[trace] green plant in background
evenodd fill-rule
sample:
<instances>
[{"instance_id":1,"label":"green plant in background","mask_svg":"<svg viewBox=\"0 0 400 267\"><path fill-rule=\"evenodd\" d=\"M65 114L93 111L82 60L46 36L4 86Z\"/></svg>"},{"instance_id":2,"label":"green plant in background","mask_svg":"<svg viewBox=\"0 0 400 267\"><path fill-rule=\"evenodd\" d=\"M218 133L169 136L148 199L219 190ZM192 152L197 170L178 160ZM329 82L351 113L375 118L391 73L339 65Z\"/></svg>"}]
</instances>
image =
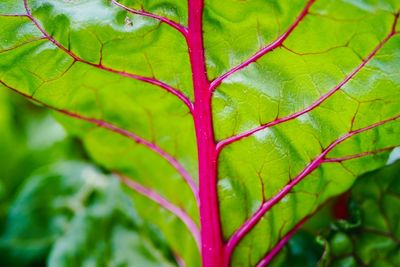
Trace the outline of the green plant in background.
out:
<instances>
[{"instance_id":1,"label":"green plant in background","mask_svg":"<svg viewBox=\"0 0 400 267\"><path fill-rule=\"evenodd\" d=\"M25 178L31 174L31 172L40 166L50 164L59 160L68 160L79 154L79 148L74 140L66 137L66 133L60 125L56 123L51 115L21 99L11 95L7 92L1 89L0 94L0 156L1 162L0 183L1 217L0 224L3 225L10 201L18 191L18 187L23 183Z\"/></svg>"},{"instance_id":2,"label":"green plant in background","mask_svg":"<svg viewBox=\"0 0 400 267\"><path fill-rule=\"evenodd\" d=\"M57 175L71 181L59 184L61 197L68 190L74 191L72 205L53 196L56 205L46 206L48 210L56 209L58 215L44 220L55 225L49 233L55 242L47 262L54 266L63 265L111 266L132 265L131 259L143 259L143 265L229 266L263 266L268 264L292 236L324 202L349 189L357 176L383 166L390 151L399 144L400 38L398 32L400 3L391 0L319 1L312 0L248 1L157 0L151 1L105 1L5 0L0 5L0 82L4 89L10 89L36 103L56 112L69 133L81 139L85 149L95 164L115 174L106 179L96 171L100 179L81 197L79 188L86 188L87 176L52 169ZM137 213L127 206L126 198L117 185L113 194L111 181L116 177L133 191L129 193ZM96 219L106 224L100 230L104 239L91 248L89 240L96 236L89 225ZM132 253L114 254L114 239L131 249ZM41 173L28 188L44 190L39 183L47 176ZM122 206L114 205L108 194L121 195ZM5 238L18 235L6 222ZM17 203L33 194L26 190L18 194ZM81 234L77 236L61 229L64 223ZM61 169L86 169L82 166L64 164ZM21 220L14 216L12 207L9 214L10 221ZM64 248L69 244L81 244L74 248ZM110 225L116 215L118 223Z\"/></svg>"},{"instance_id":3,"label":"green plant in background","mask_svg":"<svg viewBox=\"0 0 400 267\"><path fill-rule=\"evenodd\" d=\"M323 267L332 266L336 267L347 266L400 266L400 236L399 223L400 213L399 206L400 180L400 160L391 165L359 177L346 196L345 206L340 206L348 211L346 217L338 220L333 217L332 210L336 207L330 204L316 214L304 228L291 240L289 244L275 260L276 266L314 266Z\"/></svg>"},{"instance_id":4,"label":"green plant in background","mask_svg":"<svg viewBox=\"0 0 400 267\"><path fill-rule=\"evenodd\" d=\"M173 256L164 243L165 241L158 238L157 232L143 224L137 216L127 196L120 188L117 180L103 175L89 165L75 162L56 164L48 169L41 169L40 173L28 178L27 182L17 196L9 212L2 241L2 264L9 266L28 266L47 257L47 264L51 266L119 266L123 265L136 266L174 266L171 262Z\"/></svg>"}]
</instances>

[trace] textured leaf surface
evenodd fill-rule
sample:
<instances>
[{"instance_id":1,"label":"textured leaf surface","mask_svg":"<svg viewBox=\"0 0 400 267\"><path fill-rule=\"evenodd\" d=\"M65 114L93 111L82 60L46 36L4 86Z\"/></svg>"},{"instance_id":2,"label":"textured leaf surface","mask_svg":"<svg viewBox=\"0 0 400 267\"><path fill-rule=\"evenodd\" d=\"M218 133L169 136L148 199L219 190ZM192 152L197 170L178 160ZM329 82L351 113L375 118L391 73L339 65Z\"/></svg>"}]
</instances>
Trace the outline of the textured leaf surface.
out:
<instances>
[{"instance_id":1,"label":"textured leaf surface","mask_svg":"<svg viewBox=\"0 0 400 267\"><path fill-rule=\"evenodd\" d=\"M63 119L72 132L82 137L88 150L97 163L120 174L121 179L136 191L133 196L141 215L161 230L172 250L180 255L189 267L200 265L198 249L200 223L196 200L200 197L203 228L203 253L218 253L224 248L225 263L231 262L233 266L265 265L279 249L293 228L327 199L348 189L357 175L383 165L390 149L399 145L400 72L399 2L394 0L368 1L305 0L245 1L190 0L187 5L185 1L63 1L43 0L17 1L5 0L0 5L0 23L2 28L0 42L0 79L3 86L19 92L29 98L75 120ZM225 244L210 250L209 240Z\"/></svg>"}]
</instances>

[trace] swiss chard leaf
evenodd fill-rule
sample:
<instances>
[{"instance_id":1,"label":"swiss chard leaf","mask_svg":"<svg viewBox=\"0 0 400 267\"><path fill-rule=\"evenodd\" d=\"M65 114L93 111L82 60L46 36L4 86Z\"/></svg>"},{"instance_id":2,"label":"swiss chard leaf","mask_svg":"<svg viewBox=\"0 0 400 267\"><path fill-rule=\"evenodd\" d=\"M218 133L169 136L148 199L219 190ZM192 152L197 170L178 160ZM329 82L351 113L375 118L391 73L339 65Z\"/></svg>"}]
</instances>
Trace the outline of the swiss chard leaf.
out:
<instances>
[{"instance_id":1,"label":"swiss chard leaf","mask_svg":"<svg viewBox=\"0 0 400 267\"><path fill-rule=\"evenodd\" d=\"M390 150L398 145L400 90L400 40L398 32L400 3L394 0L370 1L339 1L333 0L227 1L207 0L171 1L135 1L95 0L85 1L23 0L19 1L5 0L0 5L0 22L2 29L0 43L0 78L2 86L18 92L33 101L64 115L62 119L74 134L81 136L89 153L97 163L117 173L121 179L134 190L133 197L142 216L161 230L172 250L180 255L188 266L200 265L200 247L203 266L250 266L267 264L301 223L327 199L348 189L358 175L383 165Z\"/></svg>"}]
</instances>

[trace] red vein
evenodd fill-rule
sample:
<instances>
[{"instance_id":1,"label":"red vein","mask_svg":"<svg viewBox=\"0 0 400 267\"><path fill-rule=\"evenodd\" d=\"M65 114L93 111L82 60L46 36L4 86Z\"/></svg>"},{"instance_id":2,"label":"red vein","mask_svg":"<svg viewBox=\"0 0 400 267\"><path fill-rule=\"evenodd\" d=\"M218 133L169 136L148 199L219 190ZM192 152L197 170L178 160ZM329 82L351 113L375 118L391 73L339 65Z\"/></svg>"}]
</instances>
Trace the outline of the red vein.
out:
<instances>
[{"instance_id":1,"label":"red vein","mask_svg":"<svg viewBox=\"0 0 400 267\"><path fill-rule=\"evenodd\" d=\"M335 198L332 198L327 200L316 209L310 214L306 216L302 219L288 232L286 234L276 245L269 251L266 253L264 257L260 260L256 266L256 267L260 267L267 266L283 247L291 238L310 218L314 216L329 203Z\"/></svg>"},{"instance_id":2,"label":"red vein","mask_svg":"<svg viewBox=\"0 0 400 267\"><path fill-rule=\"evenodd\" d=\"M311 216L308 216L304 218L298 223L274 246L272 250L271 250L257 263L256 267L263 267L267 266L270 262L291 238L305 223L309 218Z\"/></svg>"},{"instance_id":3,"label":"red vein","mask_svg":"<svg viewBox=\"0 0 400 267\"><path fill-rule=\"evenodd\" d=\"M242 133L225 139L221 141L217 144L217 150L221 151L223 147L233 143L264 129L292 120L298 117L311 111L319 106L330 97L338 91L352 79L356 74L360 72L363 68L377 53L396 33L394 26L391 32L384 38L364 60L348 75L337 85L309 106L302 110L289 115L261 125L257 127ZM396 15L394 25L397 23L398 15Z\"/></svg>"},{"instance_id":4,"label":"red vein","mask_svg":"<svg viewBox=\"0 0 400 267\"><path fill-rule=\"evenodd\" d=\"M311 213L312 214L307 215L303 218L290 230L286 234L281 240L279 240L277 244L275 244L273 248L266 253L264 257L260 260L256 266L256 267L260 267L267 266L283 247L291 238L310 218L314 216L328 204L335 198L332 198L327 200Z\"/></svg>"},{"instance_id":5,"label":"red vein","mask_svg":"<svg viewBox=\"0 0 400 267\"><path fill-rule=\"evenodd\" d=\"M259 262L256 266L259 267L267 266L277 254L283 247L291 238L302 226L306 222L313 216L316 214L334 198L331 198L326 201L310 214L306 216L287 233L282 239L282 240L277 243L273 249L266 253L266 254ZM390 147L378 150L375 151L380 151L377 153L384 152L384 150L389 150L392 148L396 148L394 147ZM325 158L325 162L329 162L331 161L327 161ZM382 233L385 234L389 234L387 233ZM368 229L363 229L366 230Z\"/></svg>"},{"instance_id":6,"label":"red vein","mask_svg":"<svg viewBox=\"0 0 400 267\"><path fill-rule=\"evenodd\" d=\"M187 35L187 28L184 26L165 17L156 15L157 14L150 13L143 10L137 10L126 6L122 4L115 0L111 0L111 2L115 5L120 7L133 14L139 15L155 19L170 26L175 29L181 33L186 37Z\"/></svg>"},{"instance_id":7,"label":"red vein","mask_svg":"<svg viewBox=\"0 0 400 267\"><path fill-rule=\"evenodd\" d=\"M351 131L344 135L340 137L333 142L325 149L311 162L303 169L303 171L294 178L273 197L267 201L263 203L255 213L234 233L228 241L225 247L225 251L226 255L229 259L234 249L239 242L248 232L252 230L254 226L258 223L265 214L268 211L274 206L283 198L288 195L293 188L307 176L325 162L325 156L334 148L341 143L353 136L366 131L390 122L397 120L400 116L398 115L388 119L378 122L357 130Z\"/></svg>"},{"instance_id":8,"label":"red vein","mask_svg":"<svg viewBox=\"0 0 400 267\"><path fill-rule=\"evenodd\" d=\"M119 173L116 173L119 179L126 185L138 193L142 195L155 202L163 208L169 211L181 220L192 234L199 249L201 248L200 234L199 230L196 224L192 219L182 208L178 207L171 203L171 202L154 191L138 183Z\"/></svg>"},{"instance_id":9,"label":"red vein","mask_svg":"<svg viewBox=\"0 0 400 267\"><path fill-rule=\"evenodd\" d=\"M302 56L317 55L325 54L337 49L342 48L348 47L349 40L346 44L342 45L335 46L321 51L313 52L298 52L282 44L282 46L281 47L292 53L296 55Z\"/></svg>"},{"instance_id":10,"label":"red vein","mask_svg":"<svg viewBox=\"0 0 400 267\"><path fill-rule=\"evenodd\" d=\"M277 48L281 46L282 44L290 35L303 19L305 18L311 7L317 0L308 0L308 1L305 7L299 15L291 26L281 35L271 43L261 49L252 56L246 60L228 71L212 81L210 85L210 90L213 91L223 82L223 80L237 72L242 69L255 62L266 54Z\"/></svg>"},{"instance_id":11,"label":"red vein","mask_svg":"<svg viewBox=\"0 0 400 267\"><path fill-rule=\"evenodd\" d=\"M26 15L24 14L0 14L0 17L26 17Z\"/></svg>"},{"instance_id":12,"label":"red vein","mask_svg":"<svg viewBox=\"0 0 400 267\"><path fill-rule=\"evenodd\" d=\"M174 256L177 264L178 264L178 267L185 267L187 266L184 261L182 257L176 252L174 252Z\"/></svg>"},{"instance_id":13,"label":"red vein","mask_svg":"<svg viewBox=\"0 0 400 267\"><path fill-rule=\"evenodd\" d=\"M1 50L0 49L0 54L3 53L8 52L23 46L34 42L46 39L45 37L39 37L41 38L37 38L29 40L25 42L19 44L15 46Z\"/></svg>"},{"instance_id":14,"label":"red vein","mask_svg":"<svg viewBox=\"0 0 400 267\"><path fill-rule=\"evenodd\" d=\"M344 156L343 157L331 158L326 158L325 157L324 162L329 163L336 163L345 161L359 158L363 157L370 156L386 152L388 152L396 148L397 147L399 147L399 145L394 145L396 146L392 146L374 150L370 151L367 151L356 154Z\"/></svg>"},{"instance_id":15,"label":"red vein","mask_svg":"<svg viewBox=\"0 0 400 267\"><path fill-rule=\"evenodd\" d=\"M187 96L180 91L165 83L157 79L143 76L118 70L105 66L100 62L99 64L95 64L85 60L79 57L48 34L35 18L32 15L29 9L27 4L27 0L24 0L25 7L27 14L26 15L44 36L47 39L67 54L76 61L89 65L95 68L110 72L125 77L144 82L152 85L157 86L174 95L180 99L188 108L192 114L193 108L193 104Z\"/></svg>"},{"instance_id":16,"label":"red vein","mask_svg":"<svg viewBox=\"0 0 400 267\"><path fill-rule=\"evenodd\" d=\"M277 254L283 247L291 238L302 226L306 222L320 210L324 206L330 201L328 200L316 210L311 214L305 217L288 232L273 248L273 249L268 252L259 262L256 266L259 267L267 266ZM399 146L393 146L371 151L364 152L339 158L325 158L323 163L336 162L341 162L345 161L366 156L374 155L380 153L390 151Z\"/></svg>"},{"instance_id":17,"label":"red vein","mask_svg":"<svg viewBox=\"0 0 400 267\"><path fill-rule=\"evenodd\" d=\"M57 108L43 102L27 94L23 93L12 87L0 80L0 83L11 90L19 94L28 99L54 111L61 113L67 116L93 124L121 135L131 139L137 143L144 146L148 148L163 158L181 175L192 191L198 204L199 202L198 193L198 189L196 183L190 175L180 163L172 156L163 150L155 144L142 138L131 132L120 128L108 122L98 119L86 117L82 115L66 110Z\"/></svg>"}]
</instances>

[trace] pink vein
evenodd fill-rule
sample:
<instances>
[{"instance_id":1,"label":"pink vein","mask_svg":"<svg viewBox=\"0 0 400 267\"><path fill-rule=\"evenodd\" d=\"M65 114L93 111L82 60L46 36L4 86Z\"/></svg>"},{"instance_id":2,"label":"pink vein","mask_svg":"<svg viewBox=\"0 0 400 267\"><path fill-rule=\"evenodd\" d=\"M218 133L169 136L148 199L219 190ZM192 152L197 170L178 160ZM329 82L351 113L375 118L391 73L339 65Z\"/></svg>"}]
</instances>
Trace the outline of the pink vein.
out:
<instances>
[{"instance_id":1,"label":"pink vein","mask_svg":"<svg viewBox=\"0 0 400 267\"><path fill-rule=\"evenodd\" d=\"M267 266L270 262L291 238L310 218L314 216L329 203L335 198L332 198L327 200L311 213L311 214L307 215L302 219L287 233L286 234L271 250L266 253L264 257L260 260L256 266L256 267L260 267Z\"/></svg>"},{"instance_id":2,"label":"pink vein","mask_svg":"<svg viewBox=\"0 0 400 267\"><path fill-rule=\"evenodd\" d=\"M327 201L311 214L305 217L297 224L275 245L273 249L268 252L259 262L256 267L260 267L267 266L270 262L291 238L302 226L311 217L316 214L319 209L329 202ZM364 152L357 154L347 156L338 158L329 158L324 159L324 163L335 162L342 162L348 160L359 158L385 152L390 151L399 146L390 146L392 147L387 147L380 149Z\"/></svg>"},{"instance_id":3,"label":"pink vein","mask_svg":"<svg viewBox=\"0 0 400 267\"><path fill-rule=\"evenodd\" d=\"M359 72L363 69L363 68L377 53L396 33L394 26L391 32L384 38L364 60L348 75L337 85L325 94L323 95L316 101L309 106L302 110L294 113L285 117L279 118L275 120L265 124L259 126L255 128L237 135L233 136L221 141L217 145L217 150L220 151L225 146L233 143L251 135L266 128L271 127L284 122L292 120L298 117L311 111L319 106L330 97L338 91L345 85ZM395 20L395 26L397 22L398 15L396 15Z\"/></svg>"},{"instance_id":4,"label":"pink vein","mask_svg":"<svg viewBox=\"0 0 400 267\"><path fill-rule=\"evenodd\" d=\"M221 84L223 80L249 65L250 64L255 62L261 57L282 45L282 44L289 36L302 20L305 18L311 7L317 0L308 0L308 1L305 7L299 15L291 26L281 35L275 40L271 43L261 49L248 59L241 63L212 81L210 85L210 90L213 91Z\"/></svg>"},{"instance_id":5,"label":"pink vein","mask_svg":"<svg viewBox=\"0 0 400 267\"><path fill-rule=\"evenodd\" d=\"M397 147L399 147L399 145L394 145L396 146L392 146L374 150L362 152L357 154L349 155L341 157L333 158L326 158L325 157L324 162L329 163L329 162L333 163L346 161L363 157L375 155L381 153L388 152L396 148Z\"/></svg>"},{"instance_id":6,"label":"pink vein","mask_svg":"<svg viewBox=\"0 0 400 267\"><path fill-rule=\"evenodd\" d=\"M270 262L291 238L310 218L314 216L323 208L329 203L330 203L333 198L327 200L311 213L311 214L307 215L296 224L273 248L265 254L265 256L260 260L256 266L256 267L260 267L267 266Z\"/></svg>"},{"instance_id":7,"label":"pink vein","mask_svg":"<svg viewBox=\"0 0 400 267\"><path fill-rule=\"evenodd\" d=\"M117 74L122 76L140 81L157 86L174 95L180 99L188 108L191 113L193 112L193 104L187 96L180 91L161 81L154 78L146 77L118 70L105 66L100 62L99 64L95 64L87 61L81 58L76 55L70 50L65 47L60 43L49 35L39 23L32 15L29 9L27 4L27 0L24 0L26 12L27 12L27 16L44 36L47 39L67 54L76 61L83 63L102 70Z\"/></svg>"},{"instance_id":8,"label":"pink vein","mask_svg":"<svg viewBox=\"0 0 400 267\"><path fill-rule=\"evenodd\" d=\"M32 39L25 42L19 44L15 46L1 50L0 49L0 53L3 53L8 52L23 46L34 42L38 42L36 41L47 39L44 37L39 37L41 38Z\"/></svg>"},{"instance_id":9,"label":"pink vein","mask_svg":"<svg viewBox=\"0 0 400 267\"><path fill-rule=\"evenodd\" d=\"M0 14L0 17L26 17L26 15L24 14Z\"/></svg>"},{"instance_id":10,"label":"pink vein","mask_svg":"<svg viewBox=\"0 0 400 267\"><path fill-rule=\"evenodd\" d=\"M184 210L176 206L166 199L154 191L150 189L145 187L138 183L119 173L116 174L122 182L129 187L134 190L138 193L152 200L158 204L165 209L171 212L183 222L192 234L199 249L200 249L200 233L198 228L196 224Z\"/></svg>"},{"instance_id":11,"label":"pink vein","mask_svg":"<svg viewBox=\"0 0 400 267\"><path fill-rule=\"evenodd\" d=\"M228 257L229 258L233 251L236 246L239 242L261 219L265 214L268 211L290 192L296 185L323 163L325 162L325 156L334 148L341 143L353 136L366 131L390 122L397 120L400 116L398 115L388 119L375 123L363 128L357 130L351 131L344 135L340 137L333 142L325 149L311 162L304 168L302 172L293 179L281 190L273 197L269 200L263 203L257 211L234 233L228 241L225 248L225 251Z\"/></svg>"},{"instance_id":12,"label":"pink vein","mask_svg":"<svg viewBox=\"0 0 400 267\"><path fill-rule=\"evenodd\" d=\"M304 224L309 218L311 216L308 216L304 218L289 231L273 248L273 249L266 254L258 263L255 267L266 267L275 256L284 246L291 238Z\"/></svg>"},{"instance_id":13,"label":"pink vein","mask_svg":"<svg viewBox=\"0 0 400 267\"><path fill-rule=\"evenodd\" d=\"M174 252L174 256L176 261L178 265L178 267L185 267L187 266L184 261L183 259L178 253Z\"/></svg>"},{"instance_id":14,"label":"pink vein","mask_svg":"<svg viewBox=\"0 0 400 267\"><path fill-rule=\"evenodd\" d=\"M117 6L118 6L133 14L139 15L155 19L170 26L175 29L181 33L186 37L187 35L187 28L180 24L169 19L165 17L160 16L141 10L137 10L126 6L122 4L115 0L111 0L111 2Z\"/></svg>"},{"instance_id":15,"label":"pink vein","mask_svg":"<svg viewBox=\"0 0 400 267\"><path fill-rule=\"evenodd\" d=\"M98 126L109 130L126 137L131 139L137 143L143 145L162 157L174 168L175 168L189 186L193 193L197 203L199 203L198 194L198 189L196 183L190 175L180 163L172 156L163 150L155 144L144 139L140 137L129 131L120 128L108 122L101 120L93 118L86 117L79 114L74 113L67 110L57 108L47 104L27 94L23 93L12 87L0 80L1 84L24 97L29 99L45 107L73 118L81 120Z\"/></svg>"}]
</instances>

